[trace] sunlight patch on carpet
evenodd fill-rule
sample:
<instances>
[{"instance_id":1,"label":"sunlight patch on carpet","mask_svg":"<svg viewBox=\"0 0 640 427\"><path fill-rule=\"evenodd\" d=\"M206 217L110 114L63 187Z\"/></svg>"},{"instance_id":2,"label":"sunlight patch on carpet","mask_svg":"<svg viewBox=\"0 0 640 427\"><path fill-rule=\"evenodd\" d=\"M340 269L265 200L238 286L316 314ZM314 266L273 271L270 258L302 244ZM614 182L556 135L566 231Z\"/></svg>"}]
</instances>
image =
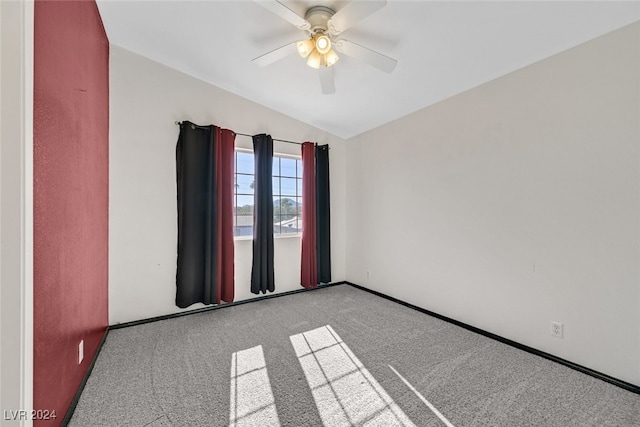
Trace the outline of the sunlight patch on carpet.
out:
<instances>
[{"instance_id":1,"label":"sunlight patch on carpet","mask_svg":"<svg viewBox=\"0 0 640 427\"><path fill-rule=\"evenodd\" d=\"M447 427L454 427L454 425L436 408L412 385L395 369L390 365L388 365L389 367L416 395Z\"/></svg>"},{"instance_id":2,"label":"sunlight patch on carpet","mask_svg":"<svg viewBox=\"0 0 640 427\"><path fill-rule=\"evenodd\" d=\"M290 336L290 339L305 375L323 423L327 426L415 426L412 422L381 386L331 327L327 325L320 328Z\"/></svg>"},{"instance_id":3,"label":"sunlight patch on carpet","mask_svg":"<svg viewBox=\"0 0 640 427\"><path fill-rule=\"evenodd\" d=\"M230 395L230 408L229 427L253 426L280 427L280 423L275 406L275 402L268 375L262 347L261 345L233 353L232 358Z\"/></svg>"}]
</instances>

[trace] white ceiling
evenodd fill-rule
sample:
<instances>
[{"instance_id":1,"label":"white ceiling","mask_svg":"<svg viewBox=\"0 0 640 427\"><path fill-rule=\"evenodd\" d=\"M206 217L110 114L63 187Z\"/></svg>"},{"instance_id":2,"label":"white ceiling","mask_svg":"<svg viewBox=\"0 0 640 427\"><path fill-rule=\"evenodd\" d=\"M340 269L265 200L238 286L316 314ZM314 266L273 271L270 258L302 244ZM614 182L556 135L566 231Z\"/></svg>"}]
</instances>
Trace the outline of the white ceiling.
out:
<instances>
[{"instance_id":1,"label":"white ceiling","mask_svg":"<svg viewBox=\"0 0 640 427\"><path fill-rule=\"evenodd\" d=\"M126 1L98 0L99 9L110 42L343 138L351 137L621 27L640 19L640 2L584 1L500 1L389 1L385 7L345 32L341 36L397 59L399 63L393 73L387 74L344 55L334 67L336 94L322 95L317 71L307 66L304 60L295 54L264 68L257 67L251 59L285 44L304 38L305 33L252 1ZM281 1L302 16L308 7L321 4L338 10L348 2L323 0Z\"/></svg>"}]
</instances>

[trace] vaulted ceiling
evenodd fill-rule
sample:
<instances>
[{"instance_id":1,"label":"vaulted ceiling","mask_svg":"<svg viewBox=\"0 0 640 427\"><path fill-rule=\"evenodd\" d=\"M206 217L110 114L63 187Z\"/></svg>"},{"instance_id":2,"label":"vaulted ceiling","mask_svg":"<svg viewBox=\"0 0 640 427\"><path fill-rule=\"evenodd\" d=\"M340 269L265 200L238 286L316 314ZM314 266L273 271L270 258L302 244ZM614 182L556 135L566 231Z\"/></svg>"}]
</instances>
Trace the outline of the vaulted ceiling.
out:
<instances>
[{"instance_id":1,"label":"vaulted ceiling","mask_svg":"<svg viewBox=\"0 0 640 427\"><path fill-rule=\"evenodd\" d=\"M110 42L343 138L351 137L631 23L640 19L640 2L584 1L388 1L387 5L343 33L342 37L397 59L399 63L392 73L388 74L344 54L333 68L336 92L330 95L322 95L317 70L311 69L296 53L263 68L251 62L253 58L288 43L306 38L303 31L252 1L126 1L98 0L98 5ZM349 1L282 1L280 1L302 17L310 6L323 5L339 12Z\"/></svg>"}]
</instances>

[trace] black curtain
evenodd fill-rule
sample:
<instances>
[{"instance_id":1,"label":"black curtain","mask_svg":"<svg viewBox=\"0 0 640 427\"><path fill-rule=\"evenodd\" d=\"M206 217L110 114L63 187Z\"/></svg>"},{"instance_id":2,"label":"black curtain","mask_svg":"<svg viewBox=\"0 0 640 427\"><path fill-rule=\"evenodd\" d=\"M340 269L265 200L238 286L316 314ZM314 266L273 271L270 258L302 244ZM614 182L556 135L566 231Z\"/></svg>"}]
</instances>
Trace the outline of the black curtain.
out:
<instances>
[{"instance_id":1,"label":"black curtain","mask_svg":"<svg viewBox=\"0 0 640 427\"><path fill-rule=\"evenodd\" d=\"M186 121L181 123L180 132L176 148L178 235L176 284L176 306L184 308L198 302L209 304L218 304L222 301L233 302L234 296L233 195L234 157L235 132L214 126L200 126Z\"/></svg>"},{"instance_id":2,"label":"black curtain","mask_svg":"<svg viewBox=\"0 0 640 427\"><path fill-rule=\"evenodd\" d=\"M275 291L274 268L274 241L273 234L274 224L272 179L273 157L273 141L270 135L263 134L253 136L255 167L254 198L253 258L251 278L251 292L256 294Z\"/></svg>"},{"instance_id":3,"label":"black curtain","mask_svg":"<svg viewBox=\"0 0 640 427\"><path fill-rule=\"evenodd\" d=\"M178 225L178 251L176 281L177 288L176 297L176 306L184 308L197 302L208 304L215 303L216 285L214 278L217 277L216 252L217 229L215 218L217 208L214 193L216 186L216 168L214 142L214 126L198 126L186 121L181 124L179 137L176 148Z\"/></svg>"},{"instance_id":4,"label":"black curtain","mask_svg":"<svg viewBox=\"0 0 640 427\"><path fill-rule=\"evenodd\" d=\"M318 283L327 283L331 282L331 255L330 232L330 201L329 178L329 145L316 146L316 231Z\"/></svg>"}]
</instances>

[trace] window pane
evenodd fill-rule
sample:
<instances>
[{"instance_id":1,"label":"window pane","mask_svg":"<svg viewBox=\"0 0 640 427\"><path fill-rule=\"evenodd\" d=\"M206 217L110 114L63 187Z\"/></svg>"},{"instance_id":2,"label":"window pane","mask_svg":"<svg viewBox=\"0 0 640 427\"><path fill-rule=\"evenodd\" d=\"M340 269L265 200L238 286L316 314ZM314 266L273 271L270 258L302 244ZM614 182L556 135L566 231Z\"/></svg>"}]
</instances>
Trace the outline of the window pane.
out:
<instances>
[{"instance_id":1,"label":"window pane","mask_svg":"<svg viewBox=\"0 0 640 427\"><path fill-rule=\"evenodd\" d=\"M283 178L285 177L281 178L281 194L284 196L296 196L296 179L294 178Z\"/></svg>"},{"instance_id":2,"label":"window pane","mask_svg":"<svg viewBox=\"0 0 640 427\"><path fill-rule=\"evenodd\" d=\"M234 226L234 236L253 236L253 217L238 216L238 224Z\"/></svg>"},{"instance_id":3,"label":"window pane","mask_svg":"<svg viewBox=\"0 0 640 427\"><path fill-rule=\"evenodd\" d=\"M272 184L274 211L274 234L300 233L301 229L302 161L296 158L280 157L274 155L273 160ZM235 206L234 231L234 236L251 236L253 232L253 222L254 196L255 188L250 187L255 186L254 165L254 154L237 151L236 156L235 194L234 199Z\"/></svg>"},{"instance_id":4,"label":"window pane","mask_svg":"<svg viewBox=\"0 0 640 427\"><path fill-rule=\"evenodd\" d=\"M296 216L297 214L295 201L290 198L286 197L281 199L280 200L280 212L282 216L283 220L286 219L290 219Z\"/></svg>"},{"instance_id":5,"label":"window pane","mask_svg":"<svg viewBox=\"0 0 640 427\"><path fill-rule=\"evenodd\" d=\"M281 175L283 176L292 177L296 177L296 161L295 159L285 158L281 158Z\"/></svg>"},{"instance_id":6,"label":"window pane","mask_svg":"<svg viewBox=\"0 0 640 427\"><path fill-rule=\"evenodd\" d=\"M234 201L236 204L235 208L234 227L234 236L253 236L253 208L254 198L250 195L235 195ZM252 176L248 176L248 178L253 178Z\"/></svg>"},{"instance_id":7,"label":"window pane","mask_svg":"<svg viewBox=\"0 0 640 427\"><path fill-rule=\"evenodd\" d=\"M303 198L300 197L296 198L296 211L298 216L300 216L302 212L302 199Z\"/></svg>"},{"instance_id":8,"label":"window pane","mask_svg":"<svg viewBox=\"0 0 640 427\"><path fill-rule=\"evenodd\" d=\"M295 223L295 221L291 222L289 222L285 224L284 224L280 227L282 235L283 234L291 234L298 233L299 231Z\"/></svg>"},{"instance_id":9,"label":"window pane","mask_svg":"<svg viewBox=\"0 0 640 427\"><path fill-rule=\"evenodd\" d=\"M274 220L275 222L275 217L280 215L281 214L280 201L279 197L274 195L273 202Z\"/></svg>"},{"instance_id":10,"label":"window pane","mask_svg":"<svg viewBox=\"0 0 640 427\"><path fill-rule=\"evenodd\" d=\"M252 188L254 185L254 175L246 175L236 174L236 193L243 194L254 194L254 189Z\"/></svg>"},{"instance_id":11,"label":"window pane","mask_svg":"<svg viewBox=\"0 0 640 427\"><path fill-rule=\"evenodd\" d=\"M254 197L250 195L237 195L236 198L236 204L237 208L241 208L244 207L248 210L250 207L250 212L254 211L253 210Z\"/></svg>"},{"instance_id":12,"label":"window pane","mask_svg":"<svg viewBox=\"0 0 640 427\"><path fill-rule=\"evenodd\" d=\"M274 224L273 228L274 232L274 235L277 235L281 233L280 226L281 217L277 216L274 215Z\"/></svg>"},{"instance_id":13,"label":"window pane","mask_svg":"<svg viewBox=\"0 0 640 427\"><path fill-rule=\"evenodd\" d=\"M237 158L236 173L243 173L254 174L254 157L253 153L238 152L236 152Z\"/></svg>"}]
</instances>

